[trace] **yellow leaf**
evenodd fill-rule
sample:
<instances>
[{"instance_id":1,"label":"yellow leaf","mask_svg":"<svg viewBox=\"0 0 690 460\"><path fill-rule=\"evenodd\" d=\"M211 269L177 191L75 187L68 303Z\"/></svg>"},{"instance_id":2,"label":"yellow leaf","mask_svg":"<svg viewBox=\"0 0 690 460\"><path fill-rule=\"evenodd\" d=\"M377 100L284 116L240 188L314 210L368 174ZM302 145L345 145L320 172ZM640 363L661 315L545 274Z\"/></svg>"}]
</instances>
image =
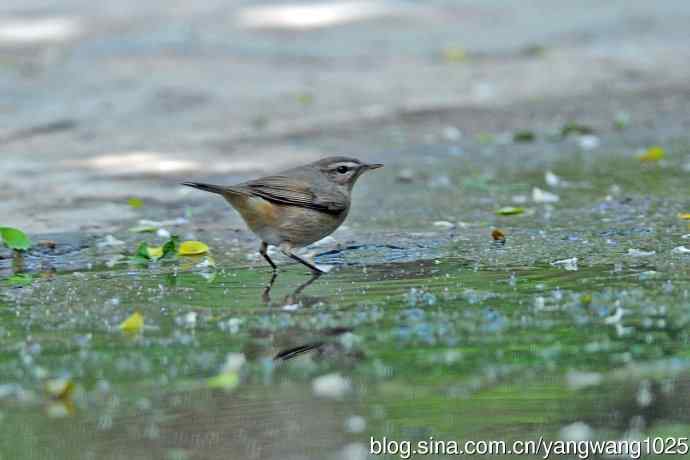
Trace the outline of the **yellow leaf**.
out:
<instances>
[{"instance_id":1,"label":"yellow leaf","mask_svg":"<svg viewBox=\"0 0 690 460\"><path fill-rule=\"evenodd\" d=\"M66 378L58 378L56 379L52 379L45 382L45 389L48 394L53 398L58 399L65 399L69 398L74 390L75 385L70 379Z\"/></svg>"},{"instance_id":2,"label":"yellow leaf","mask_svg":"<svg viewBox=\"0 0 690 460\"><path fill-rule=\"evenodd\" d=\"M157 259L162 257L163 255L163 249L160 245L155 247L149 246L147 249L148 254L151 259Z\"/></svg>"},{"instance_id":3,"label":"yellow leaf","mask_svg":"<svg viewBox=\"0 0 690 460\"><path fill-rule=\"evenodd\" d=\"M658 161L665 157L665 150L661 147L657 146L653 146L648 149L638 158L642 161Z\"/></svg>"},{"instance_id":4,"label":"yellow leaf","mask_svg":"<svg viewBox=\"0 0 690 460\"><path fill-rule=\"evenodd\" d=\"M213 388L217 388L227 390L233 389L239 385L239 374L235 371L225 371L207 380L208 387Z\"/></svg>"},{"instance_id":5,"label":"yellow leaf","mask_svg":"<svg viewBox=\"0 0 690 460\"><path fill-rule=\"evenodd\" d=\"M679 219L684 220L690 220L690 213L679 213L678 216Z\"/></svg>"},{"instance_id":6,"label":"yellow leaf","mask_svg":"<svg viewBox=\"0 0 690 460\"><path fill-rule=\"evenodd\" d=\"M447 62L461 62L467 59L467 53L463 48L459 47L450 47L443 50L443 59Z\"/></svg>"},{"instance_id":7,"label":"yellow leaf","mask_svg":"<svg viewBox=\"0 0 690 460\"><path fill-rule=\"evenodd\" d=\"M134 334L138 333L143 329L144 323L144 319L143 315L138 312L135 312L119 325L119 328L124 332L130 334Z\"/></svg>"},{"instance_id":8,"label":"yellow leaf","mask_svg":"<svg viewBox=\"0 0 690 460\"><path fill-rule=\"evenodd\" d=\"M180 244L178 252L179 255L184 256L200 255L204 254L208 252L209 248L205 243L198 241L185 241Z\"/></svg>"}]
</instances>

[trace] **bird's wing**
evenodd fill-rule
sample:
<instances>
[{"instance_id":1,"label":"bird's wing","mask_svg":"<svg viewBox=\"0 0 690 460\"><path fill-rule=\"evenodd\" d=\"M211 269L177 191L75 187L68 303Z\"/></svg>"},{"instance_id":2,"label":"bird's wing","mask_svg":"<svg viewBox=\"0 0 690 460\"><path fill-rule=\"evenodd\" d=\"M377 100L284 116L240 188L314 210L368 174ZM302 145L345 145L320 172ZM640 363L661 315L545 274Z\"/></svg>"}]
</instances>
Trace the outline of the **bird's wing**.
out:
<instances>
[{"instance_id":1,"label":"bird's wing","mask_svg":"<svg viewBox=\"0 0 690 460\"><path fill-rule=\"evenodd\" d=\"M343 211L347 208L347 198L340 191L319 191L317 195L307 183L299 179L283 176L268 176L242 184L242 188L257 196L276 203L313 209L325 212L337 214Z\"/></svg>"}]
</instances>

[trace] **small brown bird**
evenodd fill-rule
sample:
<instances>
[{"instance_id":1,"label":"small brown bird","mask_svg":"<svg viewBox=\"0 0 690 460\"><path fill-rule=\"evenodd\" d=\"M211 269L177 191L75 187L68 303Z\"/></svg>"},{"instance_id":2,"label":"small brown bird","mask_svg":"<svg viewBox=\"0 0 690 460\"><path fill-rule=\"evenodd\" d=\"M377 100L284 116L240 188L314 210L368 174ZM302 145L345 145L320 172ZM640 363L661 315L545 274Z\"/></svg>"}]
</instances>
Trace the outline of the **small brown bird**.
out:
<instances>
[{"instance_id":1,"label":"small brown bird","mask_svg":"<svg viewBox=\"0 0 690 460\"><path fill-rule=\"evenodd\" d=\"M284 254L308 267L316 274L325 272L314 264L296 255L294 250L320 240L335 231L344 221L350 208L352 187L363 172L382 167L382 164L368 164L354 158L338 156L325 158L318 161L273 175L231 186L223 186L185 181L184 185L222 195L239 213L251 231L262 240L259 251L274 270L278 268L266 252L269 245L278 247Z\"/></svg>"}]
</instances>

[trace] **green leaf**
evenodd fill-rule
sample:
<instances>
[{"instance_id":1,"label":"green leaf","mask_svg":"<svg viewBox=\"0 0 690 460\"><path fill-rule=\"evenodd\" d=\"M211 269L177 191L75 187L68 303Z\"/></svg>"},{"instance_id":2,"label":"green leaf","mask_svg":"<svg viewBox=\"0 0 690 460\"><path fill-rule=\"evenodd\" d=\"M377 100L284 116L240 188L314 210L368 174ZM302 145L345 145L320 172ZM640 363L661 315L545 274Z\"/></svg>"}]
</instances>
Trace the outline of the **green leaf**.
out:
<instances>
[{"instance_id":1,"label":"green leaf","mask_svg":"<svg viewBox=\"0 0 690 460\"><path fill-rule=\"evenodd\" d=\"M594 134L595 130L592 127L574 122L569 122L564 125L561 130L561 137L565 138L566 137L571 134L581 135L585 135Z\"/></svg>"},{"instance_id":2,"label":"green leaf","mask_svg":"<svg viewBox=\"0 0 690 460\"><path fill-rule=\"evenodd\" d=\"M179 237L176 235L172 235L168 241L163 245L163 254L161 258L164 258L171 254L174 255L177 253L179 244Z\"/></svg>"},{"instance_id":3,"label":"green leaf","mask_svg":"<svg viewBox=\"0 0 690 460\"><path fill-rule=\"evenodd\" d=\"M134 197L128 199L128 203L132 208L137 209L142 207L144 203L143 204L143 200L139 198Z\"/></svg>"},{"instance_id":4,"label":"green leaf","mask_svg":"<svg viewBox=\"0 0 690 460\"><path fill-rule=\"evenodd\" d=\"M30 285L33 281L33 276L30 274L20 273L22 274L16 274L12 276L7 279L7 283L11 286L25 286Z\"/></svg>"},{"instance_id":5,"label":"green leaf","mask_svg":"<svg viewBox=\"0 0 690 460\"><path fill-rule=\"evenodd\" d=\"M212 377L207 380L207 384L209 388L214 388L226 390L231 390L235 388L239 385L239 374L235 371L227 371L221 373L216 376Z\"/></svg>"},{"instance_id":6,"label":"green leaf","mask_svg":"<svg viewBox=\"0 0 690 460\"><path fill-rule=\"evenodd\" d=\"M135 253L135 257L141 259L150 260L150 256L148 250L148 244L144 242L142 242L138 247L136 252Z\"/></svg>"},{"instance_id":7,"label":"green leaf","mask_svg":"<svg viewBox=\"0 0 690 460\"><path fill-rule=\"evenodd\" d=\"M171 255L175 256L178 250L179 242L179 237L173 234L170 238L162 247L158 246L150 246L145 242L140 243L133 257L137 261L156 261L167 257Z\"/></svg>"},{"instance_id":8,"label":"green leaf","mask_svg":"<svg viewBox=\"0 0 690 460\"><path fill-rule=\"evenodd\" d=\"M154 226L141 225L129 228L129 232L136 233L152 233L157 232L158 228Z\"/></svg>"},{"instance_id":9,"label":"green leaf","mask_svg":"<svg viewBox=\"0 0 690 460\"><path fill-rule=\"evenodd\" d=\"M518 207L512 207L508 206L510 207L504 207L497 210L495 214L505 216L514 215L518 215L524 213L524 208Z\"/></svg>"},{"instance_id":10,"label":"green leaf","mask_svg":"<svg viewBox=\"0 0 690 460\"><path fill-rule=\"evenodd\" d=\"M513 135L513 141L516 142L531 142L535 141L536 137L535 133L533 131L527 130L522 130L515 132Z\"/></svg>"},{"instance_id":11,"label":"green leaf","mask_svg":"<svg viewBox=\"0 0 690 460\"><path fill-rule=\"evenodd\" d=\"M32 245L32 243L28 236L22 231L15 228L7 227L0 227L0 236L8 248L16 250L25 250L29 249Z\"/></svg>"}]
</instances>

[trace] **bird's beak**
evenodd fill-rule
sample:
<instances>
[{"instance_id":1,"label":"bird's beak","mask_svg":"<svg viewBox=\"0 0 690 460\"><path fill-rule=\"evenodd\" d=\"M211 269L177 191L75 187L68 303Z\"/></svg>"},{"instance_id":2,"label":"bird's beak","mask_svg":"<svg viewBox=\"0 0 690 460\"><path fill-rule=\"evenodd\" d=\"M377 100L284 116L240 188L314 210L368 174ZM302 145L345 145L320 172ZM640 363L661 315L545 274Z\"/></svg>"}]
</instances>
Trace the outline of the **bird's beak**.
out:
<instances>
[{"instance_id":1,"label":"bird's beak","mask_svg":"<svg viewBox=\"0 0 690 460\"><path fill-rule=\"evenodd\" d=\"M367 170L371 170L380 168L384 166L383 164L369 164L365 165L365 167Z\"/></svg>"}]
</instances>

